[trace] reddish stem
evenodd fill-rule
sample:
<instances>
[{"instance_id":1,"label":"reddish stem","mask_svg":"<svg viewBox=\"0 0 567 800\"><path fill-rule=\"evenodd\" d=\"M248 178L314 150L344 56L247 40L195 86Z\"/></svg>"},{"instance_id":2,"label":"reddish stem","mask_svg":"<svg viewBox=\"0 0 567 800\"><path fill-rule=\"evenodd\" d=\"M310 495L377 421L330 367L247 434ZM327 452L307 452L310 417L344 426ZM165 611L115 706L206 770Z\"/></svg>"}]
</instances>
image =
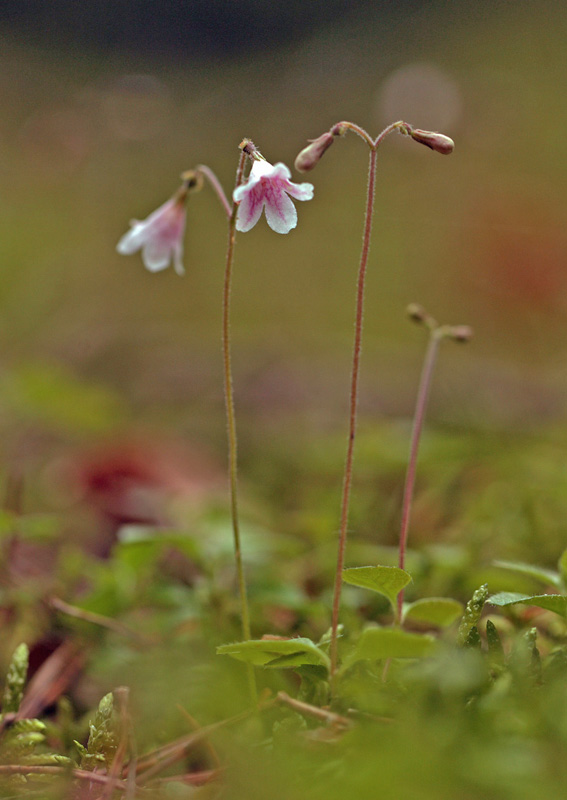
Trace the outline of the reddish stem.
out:
<instances>
[{"instance_id":1,"label":"reddish stem","mask_svg":"<svg viewBox=\"0 0 567 800\"><path fill-rule=\"evenodd\" d=\"M439 343L443 335L443 328L435 328L430 331L429 341L423 365L419 385L413 424L409 458L405 481L402 505L402 514L399 547L399 569L404 569L409 526L416 473L417 459L424 419L433 371L437 355ZM401 623L404 594L404 589L399 594L397 600L397 621Z\"/></svg>"},{"instance_id":2,"label":"reddish stem","mask_svg":"<svg viewBox=\"0 0 567 800\"><path fill-rule=\"evenodd\" d=\"M350 495L352 480L352 472L357 413L359 372L363 324L365 278L366 274L371 234L374 198L377 151L374 146L370 153L364 235L358 276L357 289L355 333L351 379L350 402L349 431L343 483L338 550L333 599L331 644L330 648L331 668L331 684L334 689L337 663L337 637L338 623L347 532Z\"/></svg>"},{"instance_id":3,"label":"reddish stem","mask_svg":"<svg viewBox=\"0 0 567 800\"><path fill-rule=\"evenodd\" d=\"M355 326L355 335L351 379L350 399L349 432L343 482L338 549L333 598L330 655L331 664L330 671L331 695L335 695L337 663L337 635L342 583L342 574L345 556L349 510L357 416L359 372L362 340L365 281L370 244L374 201L377 149L383 139L393 131L406 132L407 124L401 121L396 122L388 126L373 140L365 130L356 124L347 121L343 121L332 127L331 132L341 129L353 131L367 143L370 149L370 157L363 242L358 275Z\"/></svg>"},{"instance_id":4,"label":"reddish stem","mask_svg":"<svg viewBox=\"0 0 567 800\"><path fill-rule=\"evenodd\" d=\"M231 513L236 567L241 609L241 619L243 639L248 641L251 637L250 619L242 555L238 508L237 475L237 440L232 377L230 324L232 277L236 228L237 203L233 202L229 222L229 228L223 296L223 320L222 333L225 399L227 423L229 461L229 480ZM251 664L246 665L250 694L253 702L257 703L257 693L254 669ZM237 172L235 188L242 183L246 158L246 153L242 150Z\"/></svg>"}]
</instances>

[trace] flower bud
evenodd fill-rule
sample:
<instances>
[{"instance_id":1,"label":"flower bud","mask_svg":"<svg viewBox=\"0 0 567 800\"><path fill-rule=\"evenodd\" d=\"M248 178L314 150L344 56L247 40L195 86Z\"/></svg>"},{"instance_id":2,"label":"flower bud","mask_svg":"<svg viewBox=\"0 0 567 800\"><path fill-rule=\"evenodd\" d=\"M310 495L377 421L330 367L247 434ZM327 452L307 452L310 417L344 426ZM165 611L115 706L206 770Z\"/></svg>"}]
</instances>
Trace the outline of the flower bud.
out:
<instances>
[{"instance_id":1,"label":"flower bud","mask_svg":"<svg viewBox=\"0 0 567 800\"><path fill-rule=\"evenodd\" d=\"M412 128L409 132L411 137L418 142L441 154L449 154L453 152L454 146L453 140L449 137L441 133Z\"/></svg>"},{"instance_id":2,"label":"flower bud","mask_svg":"<svg viewBox=\"0 0 567 800\"><path fill-rule=\"evenodd\" d=\"M326 132L319 137L310 141L310 144L301 151L296 158L295 163L295 168L300 172L306 172L313 169L327 149L333 144L333 136L330 132Z\"/></svg>"},{"instance_id":3,"label":"flower bud","mask_svg":"<svg viewBox=\"0 0 567 800\"><path fill-rule=\"evenodd\" d=\"M420 304L412 303L407 306L406 311L409 318L413 321L419 324L424 323L428 315L424 308Z\"/></svg>"},{"instance_id":4,"label":"flower bud","mask_svg":"<svg viewBox=\"0 0 567 800\"><path fill-rule=\"evenodd\" d=\"M473 331L472 328L466 325L460 325L456 326L451 326L449 336L455 341L463 343L470 341L473 335Z\"/></svg>"}]
</instances>

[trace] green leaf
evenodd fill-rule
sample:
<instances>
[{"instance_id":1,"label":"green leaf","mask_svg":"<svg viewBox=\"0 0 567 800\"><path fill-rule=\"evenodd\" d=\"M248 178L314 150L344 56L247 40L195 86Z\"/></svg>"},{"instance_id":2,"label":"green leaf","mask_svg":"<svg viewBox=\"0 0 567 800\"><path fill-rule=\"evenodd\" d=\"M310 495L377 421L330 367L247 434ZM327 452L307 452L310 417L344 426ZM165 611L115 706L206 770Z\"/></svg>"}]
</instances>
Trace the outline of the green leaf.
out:
<instances>
[{"instance_id":1,"label":"green leaf","mask_svg":"<svg viewBox=\"0 0 567 800\"><path fill-rule=\"evenodd\" d=\"M397 597L400 591L412 580L410 574L399 568L394 566L364 566L343 570L342 577L345 582L352 585L372 590L388 598L393 607L395 607Z\"/></svg>"},{"instance_id":2,"label":"green leaf","mask_svg":"<svg viewBox=\"0 0 567 800\"><path fill-rule=\"evenodd\" d=\"M492 661L499 665L503 664L505 659L504 652L500 636L494 624L491 620L487 620L486 625L486 636L488 651Z\"/></svg>"},{"instance_id":3,"label":"green leaf","mask_svg":"<svg viewBox=\"0 0 567 800\"><path fill-rule=\"evenodd\" d=\"M406 606L404 612L404 618L427 623L441 627L445 627L450 625L462 615L464 610L463 604L458 601L451 598L426 598L418 600Z\"/></svg>"},{"instance_id":4,"label":"green leaf","mask_svg":"<svg viewBox=\"0 0 567 800\"><path fill-rule=\"evenodd\" d=\"M561 576L563 584L567 586L567 549L565 549L561 555L558 562L558 566Z\"/></svg>"},{"instance_id":5,"label":"green leaf","mask_svg":"<svg viewBox=\"0 0 567 800\"><path fill-rule=\"evenodd\" d=\"M238 660L258 666L280 668L291 668L309 664L329 667L329 657L308 638L295 638L293 639L271 639L251 640L217 647L217 653L221 655L229 655Z\"/></svg>"},{"instance_id":6,"label":"green leaf","mask_svg":"<svg viewBox=\"0 0 567 800\"><path fill-rule=\"evenodd\" d=\"M369 627L363 631L356 645L343 661L342 672L348 669L354 664L362 660L382 660L390 658L421 658L430 654L435 644L435 639L429 635L412 633L396 628Z\"/></svg>"},{"instance_id":7,"label":"green leaf","mask_svg":"<svg viewBox=\"0 0 567 800\"><path fill-rule=\"evenodd\" d=\"M558 572L522 562L511 562L498 560L494 562L495 566L516 572L516 573L531 577L547 585L552 585L558 588L562 588L562 579Z\"/></svg>"},{"instance_id":8,"label":"green leaf","mask_svg":"<svg viewBox=\"0 0 567 800\"><path fill-rule=\"evenodd\" d=\"M552 611L564 617L567 616L567 597L559 594L549 594L535 595L531 596L517 593L507 592L502 592L490 597L487 602L500 607L504 607L520 603L526 605L536 606L544 609Z\"/></svg>"}]
</instances>

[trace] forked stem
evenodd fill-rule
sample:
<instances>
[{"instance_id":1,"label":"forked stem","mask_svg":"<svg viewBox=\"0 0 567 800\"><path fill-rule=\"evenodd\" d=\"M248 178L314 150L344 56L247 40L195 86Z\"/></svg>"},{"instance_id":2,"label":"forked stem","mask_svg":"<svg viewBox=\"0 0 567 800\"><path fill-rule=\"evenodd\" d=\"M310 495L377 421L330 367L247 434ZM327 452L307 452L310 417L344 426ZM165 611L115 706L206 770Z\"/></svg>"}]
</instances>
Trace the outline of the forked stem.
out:
<instances>
[{"instance_id":1,"label":"forked stem","mask_svg":"<svg viewBox=\"0 0 567 800\"><path fill-rule=\"evenodd\" d=\"M343 481L341 504L339 537L333 599L330 656L331 664L330 671L331 695L335 695L337 667L337 643L342 580L346 546L353 467L354 443L356 434L360 362L362 343L365 283L370 245L374 203L377 151L379 145L388 134L400 128L404 123L398 122L388 126L374 141L365 130L353 123L343 121L334 126L330 131L338 131L339 135L349 130L360 136L369 146L370 153L363 241L358 274L355 319L355 329L350 394L349 429Z\"/></svg>"},{"instance_id":2,"label":"forked stem","mask_svg":"<svg viewBox=\"0 0 567 800\"><path fill-rule=\"evenodd\" d=\"M223 292L223 324L222 331L225 399L227 420L229 469L230 502L236 567L241 610L241 619L243 639L248 641L251 637L250 619L246 584L243 565L238 510L237 475L237 440L233 391L231 355L230 321L232 276L236 233L236 224L237 204L233 202L230 215L225 274ZM246 664L250 694L253 703L257 704L257 690L254 669L251 664ZM241 152L236 178L235 188L242 183L246 158L246 154Z\"/></svg>"}]
</instances>

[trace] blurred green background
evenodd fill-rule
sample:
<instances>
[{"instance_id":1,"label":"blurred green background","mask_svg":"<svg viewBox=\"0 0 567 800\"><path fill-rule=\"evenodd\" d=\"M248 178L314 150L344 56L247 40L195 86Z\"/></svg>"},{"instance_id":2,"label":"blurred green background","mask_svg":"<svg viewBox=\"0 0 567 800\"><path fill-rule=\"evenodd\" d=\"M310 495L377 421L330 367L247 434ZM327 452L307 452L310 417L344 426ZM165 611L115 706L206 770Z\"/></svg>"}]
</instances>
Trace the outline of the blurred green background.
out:
<instances>
[{"instance_id":1,"label":"blurred green background","mask_svg":"<svg viewBox=\"0 0 567 800\"><path fill-rule=\"evenodd\" d=\"M232 189L240 139L249 135L269 160L290 163L306 142L342 119L351 119L375 134L397 118L453 136L456 153L446 159L401 137L390 138L381 149L366 307L361 390L361 438L390 418L406 420L412 411L425 337L403 317L408 302L419 301L442 322L471 324L476 336L469 347L444 346L432 396L430 424L482 432L485 464L504 452L512 437L533 430L553 441L565 420L566 172L564 37L567 9L554 3L463 2L349 3L339 2L20 2L4 4L0 17L0 428L6 473L26 474L31 509L51 505L58 459L91 442L124 436L176 444L191 480L198 481L203 463L223 480L225 444L220 333L226 226L219 203L208 189L189 199L184 279L170 269L156 276L146 272L138 256L123 258L114 249L132 217L143 218L175 191L181 171L203 162L215 170L228 193ZM286 237L271 233L264 221L237 241L233 315L234 372L244 494L270 476L275 493L287 480L270 472L276 457L298 486L303 478L290 468L315 455L325 462L324 437L336 438L332 469L340 474L347 410L356 276L363 221L367 152L353 135L337 143L308 179L315 183L315 201L298 205L299 227Z\"/></svg>"}]
</instances>

